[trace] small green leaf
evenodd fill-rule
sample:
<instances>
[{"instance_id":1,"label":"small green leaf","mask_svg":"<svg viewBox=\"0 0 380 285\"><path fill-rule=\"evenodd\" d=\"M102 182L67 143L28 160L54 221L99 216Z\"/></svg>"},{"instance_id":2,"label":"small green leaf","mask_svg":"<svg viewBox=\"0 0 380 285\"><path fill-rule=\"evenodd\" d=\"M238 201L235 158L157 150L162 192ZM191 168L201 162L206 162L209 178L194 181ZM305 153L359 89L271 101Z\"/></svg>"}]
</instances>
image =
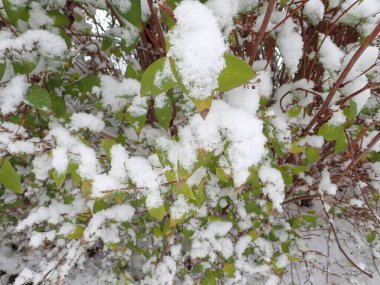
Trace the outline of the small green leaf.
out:
<instances>
[{"instance_id":1,"label":"small green leaf","mask_svg":"<svg viewBox=\"0 0 380 285\"><path fill-rule=\"evenodd\" d=\"M292 118L297 117L300 112L301 112L302 108L300 106L296 106L292 108L288 111L288 114L291 119Z\"/></svg>"},{"instance_id":2,"label":"small green leaf","mask_svg":"<svg viewBox=\"0 0 380 285\"><path fill-rule=\"evenodd\" d=\"M195 197L193 192L191 188L188 183L184 182L179 182L180 186L179 184L177 187L179 186L179 189L177 189L177 194L183 194L187 199L192 200L196 200L196 197Z\"/></svg>"},{"instance_id":3,"label":"small green leaf","mask_svg":"<svg viewBox=\"0 0 380 285\"><path fill-rule=\"evenodd\" d=\"M165 174L165 176L167 180L170 184L170 182L175 182L177 178L176 175L177 174L173 171L166 171Z\"/></svg>"},{"instance_id":4,"label":"small green leaf","mask_svg":"<svg viewBox=\"0 0 380 285\"><path fill-rule=\"evenodd\" d=\"M95 214L103 210L108 208L108 203L105 201L101 199L97 198L98 199L95 199L93 207L93 213Z\"/></svg>"},{"instance_id":5,"label":"small green leaf","mask_svg":"<svg viewBox=\"0 0 380 285\"><path fill-rule=\"evenodd\" d=\"M319 149L311 147L308 147L305 152L306 158L310 163L313 163L317 161L319 157Z\"/></svg>"},{"instance_id":6,"label":"small green leaf","mask_svg":"<svg viewBox=\"0 0 380 285\"><path fill-rule=\"evenodd\" d=\"M173 106L171 100L168 98L166 98L165 102L159 104L157 103L159 102L155 101L154 109L156 117L158 121L163 128L167 130L169 129L173 114ZM158 98L162 96L157 97ZM166 95L161 95L164 96Z\"/></svg>"},{"instance_id":7,"label":"small green leaf","mask_svg":"<svg viewBox=\"0 0 380 285\"><path fill-rule=\"evenodd\" d=\"M238 57L229 54L225 54L224 57L226 62L226 66L221 72L218 79L219 84L218 91L225 92L240 86L247 82L255 77L255 73L251 66L246 63L245 61Z\"/></svg>"},{"instance_id":8,"label":"small green leaf","mask_svg":"<svg viewBox=\"0 0 380 285\"><path fill-rule=\"evenodd\" d=\"M156 96L162 93L166 92L171 89L177 84L173 77L170 73L171 72L169 60L165 57L164 57L157 60L150 65L144 72L141 79L141 96Z\"/></svg>"},{"instance_id":9,"label":"small green leaf","mask_svg":"<svg viewBox=\"0 0 380 285\"><path fill-rule=\"evenodd\" d=\"M125 118L127 122L131 124L134 130L136 131L137 135L139 135L143 129L146 123L147 117L147 115L135 116L134 116L127 110L125 113Z\"/></svg>"},{"instance_id":10,"label":"small green leaf","mask_svg":"<svg viewBox=\"0 0 380 285\"><path fill-rule=\"evenodd\" d=\"M55 169L51 170L51 176L53 179L58 189L61 189L66 179L66 173L59 174Z\"/></svg>"},{"instance_id":11,"label":"small green leaf","mask_svg":"<svg viewBox=\"0 0 380 285\"><path fill-rule=\"evenodd\" d=\"M21 184L20 177L8 159L4 159L0 161L0 183L4 185L4 187L9 189L14 192L18 194L22 194L24 191Z\"/></svg>"},{"instance_id":12,"label":"small green leaf","mask_svg":"<svg viewBox=\"0 0 380 285\"><path fill-rule=\"evenodd\" d=\"M66 108L66 104L63 96L59 96L54 94L51 94L50 99L51 99L52 109L57 116L61 116L65 115L67 110Z\"/></svg>"},{"instance_id":13,"label":"small green leaf","mask_svg":"<svg viewBox=\"0 0 380 285\"><path fill-rule=\"evenodd\" d=\"M229 182L229 178L227 174L226 175L224 171L221 167L217 167L216 170L216 175L219 179L222 182L227 183Z\"/></svg>"},{"instance_id":14,"label":"small green leaf","mask_svg":"<svg viewBox=\"0 0 380 285\"><path fill-rule=\"evenodd\" d=\"M109 160L111 160L111 151L110 153L112 146L114 146L117 142L115 140L111 139L103 139L101 142L103 148L105 152L106 158Z\"/></svg>"},{"instance_id":15,"label":"small green leaf","mask_svg":"<svg viewBox=\"0 0 380 285\"><path fill-rule=\"evenodd\" d=\"M299 146L298 147L298 143L297 141L293 141L290 148L289 148L288 152L291 153L295 154L303 152L306 148L307 147Z\"/></svg>"},{"instance_id":16,"label":"small green leaf","mask_svg":"<svg viewBox=\"0 0 380 285\"><path fill-rule=\"evenodd\" d=\"M85 228L83 226L77 225L75 230L71 233L70 232L67 236L68 239L73 240L78 240L82 238Z\"/></svg>"},{"instance_id":17,"label":"small green leaf","mask_svg":"<svg viewBox=\"0 0 380 285\"><path fill-rule=\"evenodd\" d=\"M225 263L223 267L223 271L228 277L232 277L234 275L235 271L235 267L233 263Z\"/></svg>"},{"instance_id":18,"label":"small green leaf","mask_svg":"<svg viewBox=\"0 0 380 285\"><path fill-rule=\"evenodd\" d=\"M371 230L367 235L367 237L366 238L368 243L372 243L375 239L377 234L375 230Z\"/></svg>"},{"instance_id":19,"label":"small green leaf","mask_svg":"<svg viewBox=\"0 0 380 285\"><path fill-rule=\"evenodd\" d=\"M148 213L154 218L158 220L163 220L163 219L165 215L165 208L163 205L157 208L152 208L148 209Z\"/></svg>"},{"instance_id":20,"label":"small green leaf","mask_svg":"<svg viewBox=\"0 0 380 285\"><path fill-rule=\"evenodd\" d=\"M50 95L47 90L41 87L37 86L31 86L29 89L27 96L27 99L30 104L37 109L45 111L51 110L52 108L52 104Z\"/></svg>"},{"instance_id":21,"label":"small green leaf","mask_svg":"<svg viewBox=\"0 0 380 285\"><path fill-rule=\"evenodd\" d=\"M322 125L318 132L318 135L320 135L324 137L327 141L332 141L336 140L341 136L343 135L344 137L344 125L335 126L328 123L326 123Z\"/></svg>"},{"instance_id":22,"label":"small green leaf","mask_svg":"<svg viewBox=\"0 0 380 285\"><path fill-rule=\"evenodd\" d=\"M4 59L0 59L0 80L2 79L5 73L6 69L6 60Z\"/></svg>"}]
</instances>

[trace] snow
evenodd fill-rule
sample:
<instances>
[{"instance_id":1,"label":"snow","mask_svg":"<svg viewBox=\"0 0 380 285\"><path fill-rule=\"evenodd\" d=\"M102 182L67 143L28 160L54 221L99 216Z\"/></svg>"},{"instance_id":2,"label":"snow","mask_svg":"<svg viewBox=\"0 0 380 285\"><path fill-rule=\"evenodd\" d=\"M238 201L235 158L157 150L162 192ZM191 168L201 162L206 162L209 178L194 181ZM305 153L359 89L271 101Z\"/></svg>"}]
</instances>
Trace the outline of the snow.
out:
<instances>
[{"instance_id":1,"label":"snow","mask_svg":"<svg viewBox=\"0 0 380 285\"><path fill-rule=\"evenodd\" d=\"M259 177L261 181L265 184L263 188L263 193L266 194L273 203L273 207L277 209L278 211L282 212L282 203L285 197L284 188L285 190L285 185L280 171L271 167L268 165L263 165L259 171Z\"/></svg>"},{"instance_id":2,"label":"snow","mask_svg":"<svg viewBox=\"0 0 380 285\"><path fill-rule=\"evenodd\" d=\"M37 29L33 30L28 30L17 38L3 37L0 42L0 56L9 51L16 53L21 50L24 52L31 52L36 48L43 56L48 57L56 57L63 56L67 49L65 41L59 36L51 32L44 30L40 30Z\"/></svg>"},{"instance_id":3,"label":"snow","mask_svg":"<svg viewBox=\"0 0 380 285\"><path fill-rule=\"evenodd\" d=\"M261 160L264 153L264 146L266 139L262 132L262 122L252 114L239 109L235 109L223 101L214 99L208 115L205 120L198 114L194 115L190 120L188 125L179 130L179 142L170 141L164 138L157 139L157 148L164 150L168 153L168 158L174 166L179 161L181 166L190 171L197 160L197 150L202 149L207 151L211 151L219 149L225 136L231 144L226 152L231 165L235 186L240 186L245 182L249 175L249 168L257 163ZM258 96L252 95L252 100L256 101ZM254 110L255 106L251 106L250 111Z\"/></svg>"},{"instance_id":4,"label":"snow","mask_svg":"<svg viewBox=\"0 0 380 285\"><path fill-rule=\"evenodd\" d=\"M298 65L303 54L303 41L301 35L298 33L293 31L296 27L294 23L288 20L283 24L281 29L277 37L276 41L281 54L283 58L285 64L288 69L290 74L296 73L298 69Z\"/></svg>"},{"instance_id":5,"label":"snow","mask_svg":"<svg viewBox=\"0 0 380 285\"><path fill-rule=\"evenodd\" d=\"M132 79L124 79L120 82L111 76L105 75L100 75L101 85L100 90L98 87L94 87L95 91L101 90L102 97L101 101L104 107L110 107L111 111L114 112L122 110L126 105L128 101L126 97L136 96L140 94L141 85L139 81Z\"/></svg>"},{"instance_id":6,"label":"snow","mask_svg":"<svg viewBox=\"0 0 380 285\"><path fill-rule=\"evenodd\" d=\"M44 181L45 180L49 177L48 171L52 168L52 159L48 154L44 153L35 157L32 163L33 169L33 171L37 179L40 180Z\"/></svg>"},{"instance_id":7,"label":"snow","mask_svg":"<svg viewBox=\"0 0 380 285\"><path fill-rule=\"evenodd\" d=\"M326 193L330 195L335 195L337 190L337 186L331 182L330 174L327 168L324 168L322 172L322 174L318 190L321 193Z\"/></svg>"},{"instance_id":8,"label":"snow","mask_svg":"<svg viewBox=\"0 0 380 285\"><path fill-rule=\"evenodd\" d=\"M13 112L17 111L17 106L21 104L29 87L29 83L27 83L27 78L23 75L19 75L12 78L5 86L0 88L0 110L1 114L6 115ZM0 42L0 50L1 48L1 40ZM1 54L1 49L0 52Z\"/></svg>"},{"instance_id":9,"label":"snow","mask_svg":"<svg viewBox=\"0 0 380 285\"><path fill-rule=\"evenodd\" d=\"M333 108L334 111L331 118L330 118L328 122L330 125L337 126L341 125L346 123L346 118L342 110L338 108L340 107L338 106L337 105L336 108Z\"/></svg>"},{"instance_id":10,"label":"snow","mask_svg":"<svg viewBox=\"0 0 380 285\"><path fill-rule=\"evenodd\" d=\"M77 131L80 129L87 129L93 132L100 132L104 129L105 125L105 124L102 120L97 117L94 116L94 115L81 112L82 113L76 113L72 114L71 118L71 122L70 125L72 130Z\"/></svg>"},{"instance_id":11,"label":"snow","mask_svg":"<svg viewBox=\"0 0 380 285\"><path fill-rule=\"evenodd\" d=\"M226 38L228 38L229 35L233 28L234 28L233 17L237 15L239 6L239 1L233 0L209 0L206 4L208 8L212 11L217 20L219 26Z\"/></svg>"},{"instance_id":12,"label":"snow","mask_svg":"<svg viewBox=\"0 0 380 285\"><path fill-rule=\"evenodd\" d=\"M29 245L32 247L36 248L40 246L44 243L45 239L46 241L50 241L54 240L55 236L55 232L54 231L51 231L47 232L33 232L33 233L30 239Z\"/></svg>"},{"instance_id":13,"label":"snow","mask_svg":"<svg viewBox=\"0 0 380 285\"><path fill-rule=\"evenodd\" d=\"M213 90L218 87L218 77L220 73L225 66L225 61L223 56L226 50L222 35L218 27L217 20L209 9L201 3L187 0L181 2L174 11L175 16L177 20L177 24L169 34L170 49L167 55L175 59L176 67L185 87L189 92L189 97L197 99L205 99L211 95Z\"/></svg>"},{"instance_id":14,"label":"snow","mask_svg":"<svg viewBox=\"0 0 380 285\"><path fill-rule=\"evenodd\" d=\"M325 69L332 71L339 70L342 68L342 60L344 56L345 55L343 51L333 43L330 36L327 36L323 34L319 34L319 39L321 42L325 36L326 38L321 46L319 53L319 59Z\"/></svg>"},{"instance_id":15,"label":"snow","mask_svg":"<svg viewBox=\"0 0 380 285\"><path fill-rule=\"evenodd\" d=\"M113 5L118 8L118 10L122 13L126 13L130 10L131 6L131 2L128 0L111 0L112 5Z\"/></svg>"},{"instance_id":16,"label":"snow","mask_svg":"<svg viewBox=\"0 0 380 285\"><path fill-rule=\"evenodd\" d=\"M170 208L170 217L173 219L178 220L185 216L192 208L187 202L186 199L183 194L180 194L174 202L172 206Z\"/></svg>"},{"instance_id":17,"label":"snow","mask_svg":"<svg viewBox=\"0 0 380 285\"><path fill-rule=\"evenodd\" d=\"M307 15L308 19L312 25L316 25L323 19L324 13L324 5L322 1L320 0L309 0L304 6L303 12Z\"/></svg>"},{"instance_id":18,"label":"snow","mask_svg":"<svg viewBox=\"0 0 380 285\"><path fill-rule=\"evenodd\" d=\"M51 164L54 169L59 173L57 174L62 174L66 173L66 172L69 162L67 151L67 148L63 147L58 147L52 150L52 159Z\"/></svg>"}]
</instances>

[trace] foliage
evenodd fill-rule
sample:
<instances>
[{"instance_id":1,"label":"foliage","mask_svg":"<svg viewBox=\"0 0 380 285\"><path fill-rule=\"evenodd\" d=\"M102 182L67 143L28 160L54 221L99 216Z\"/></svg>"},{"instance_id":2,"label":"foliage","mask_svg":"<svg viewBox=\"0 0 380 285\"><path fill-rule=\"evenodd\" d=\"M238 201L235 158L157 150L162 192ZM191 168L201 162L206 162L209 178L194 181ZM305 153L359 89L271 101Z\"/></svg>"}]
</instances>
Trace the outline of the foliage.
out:
<instances>
[{"instance_id":1,"label":"foliage","mask_svg":"<svg viewBox=\"0 0 380 285\"><path fill-rule=\"evenodd\" d=\"M101 284L247 284L306 283L316 269L326 275L319 282L359 282L376 275L380 254L378 206L380 185L379 58L380 7L376 0L355 1L253 1L129 0L21 1L1 0L0 8L0 282L19 284L85 284L86 273ZM2 260L11 253L24 258L8 260L18 265L3 267ZM293 268L303 273L296 283ZM352 247L355 242L361 245L356 252Z\"/></svg>"}]
</instances>

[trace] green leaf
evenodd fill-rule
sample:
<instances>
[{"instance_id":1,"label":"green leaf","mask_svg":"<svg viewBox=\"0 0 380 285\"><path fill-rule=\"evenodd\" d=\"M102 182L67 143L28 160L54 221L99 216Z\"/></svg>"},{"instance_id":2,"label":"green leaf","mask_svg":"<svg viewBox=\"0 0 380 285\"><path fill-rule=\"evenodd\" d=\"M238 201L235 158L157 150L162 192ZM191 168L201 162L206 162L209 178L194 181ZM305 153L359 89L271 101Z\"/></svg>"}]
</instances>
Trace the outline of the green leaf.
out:
<instances>
[{"instance_id":1,"label":"green leaf","mask_svg":"<svg viewBox=\"0 0 380 285\"><path fill-rule=\"evenodd\" d=\"M95 214L99 212L108 208L108 203L105 201L101 199L97 198L98 199L95 199L93 207L93 213Z\"/></svg>"},{"instance_id":2,"label":"green leaf","mask_svg":"<svg viewBox=\"0 0 380 285\"><path fill-rule=\"evenodd\" d=\"M322 125L318 132L318 135L320 135L324 137L327 141L332 141L336 140L341 136L343 135L344 137L344 125L335 126L328 123L326 123Z\"/></svg>"},{"instance_id":3,"label":"green leaf","mask_svg":"<svg viewBox=\"0 0 380 285\"><path fill-rule=\"evenodd\" d=\"M140 77L138 73L136 71L132 66L131 64L128 64L126 70L125 77L128 78L135 79L140 81Z\"/></svg>"},{"instance_id":4,"label":"green leaf","mask_svg":"<svg viewBox=\"0 0 380 285\"><path fill-rule=\"evenodd\" d=\"M126 20L138 28L141 28L141 0L130 0L131 4L131 7L127 13L123 15L122 13L122 15Z\"/></svg>"},{"instance_id":5,"label":"green leaf","mask_svg":"<svg viewBox=\"0 0 380 285\"><path fill-rule=\"evenodd\" d=\"M59 174L56 170L52 169L54 170L51 170L51 176L53 179L58 189L62 189L61 188L63 185L66 179L66 173Z\"/></svg>"},{"instance_id":6,"label":"green leaf","mask_svg":"<svg viewBox=\"0 0 380 285\"><path fill-rule=\"evenodd\" d=\"M1 165L0 172L0 183L4 185L4 187L9 189L14 192L18 194L22 194L24 191L21 184L20 177L8 159L4 159L0 161L0 167Z\"/></svg>"},{"instance_id":7,"label":"green leaf","mask_svg":"<svg viewBox=\"0 0 380 285\"><path fill-rule=\"evenodd\" d=\"M306 158L310 163L313 163L317 161L319 157L319 149L311 147L308 147L305 152Z\"/></svg>"},{"instance_id":8,"label":"green leaf","mask_svg":"<svg viewBox=\"0 0 380 285\"><path fill-rule=\"evenodd\" d=\"M137 134L138 135L140 134L144 127L146 123L147 119L147 114L139 116L134 116L127 110L125 113L125 118L128 123L130 123Z\"/></svg>"},{"instance_id":9,"label":"green leaf","mask_svg":"<svg viewBox=\"0 0 380 285\"><path fill-rule=\"evenodd\" d=\"M3 60L0 59L0 80L2 79L5 73L6 69L6 61L5 59Z\"/></svg>"},{"instance_id":10,"label":"green leaf","mask_svg":"<svg viewBox=\"0 0 380 285\"><path fill-rule=\"evenodd\" d=\"M221 167L217 167L216 170L216 175L219 179L221 182L228 183L229 181L229 177L224 171Z\"/></svg>"},{"instance_id":11,"label":"green leaf","mask_svg":"<svg viewBox=\"0 0 380 285\"><path fill-rule=\"evenodd\" d=\"M234 275L235 271L235 267L233 263L225 263L223 267L223 271L228 277L232 277Z\"/></svg>"},{"instance_id":12,"label":"green leaf","mask_svg":"<svg viewBox=\"0 0 380 285\"><path fill-rule=\"evenodd\" d=\"M371 230L367 235L367 237L366 238L368 243L372 243L375 239L377 234L375 230Z\"/></svg>"},{"instance_id":13,"label":"green leaf","mask_svg":"<svg viewBox=\"0 0 380 285\"><path fill-rule=\"evenodd\" d=\"M177 188L177 194L183 194L187 199L192 200L196 200L196 197L195 197L193 192L191 188L188 183L184 182L180 182L178 183L181 184L176 187L180 186L178 190Z\"/></svg>"},{"instance_id":14,"label":"green leaf","mask_svg":"<svg viewBox=\"0 0 380 285\"><path fill-rule=\"evenodd\" d=\"M36 67L39 61L39 58L36 58L34 62L32 62L20 61L16 60L12 62L13 69L16 75L17 74L27 74L32 72Z\"/></svg>"},{"instance_id":15,"label":"green leaf","mask_svg":"<svg viewBox=\"0 0 380 285\"><path fill-rule=\"evenodd\" d=\"M229 54L225 54L224 57L226 62L226 66L221 72L218 79L219 84L218 91L224 92L233 89L242 85L255 77L255 73L251 66L246 63L245 61L238 57Z\"/></svg>"},{"instance_id":16,"label":"green leaf","mask_svg":"<svg viewBox=\"0 0 380 285\"><path fill-rule=\"evenodd\" d=\"M196 201L195 202L198 208L201 208L205 201L206 201L206 197L204 191L204 178L203 178L200 183L196 189L195 193L196 199Z\"/></svg>"},{"instance_id":17,"label":"green leaf","mask_svg":"<svg viewBox=\"0 0 380 285\"><path fill-rule=\"evenodd\" d=\"M54 112L57 116L61 116L65 115L67 110L66 105L64 98L64 97L53 94L52 93L50 97L51 101L53 113Z\"/></svg>"},{"instance_id":18,"label":"green leaf","mask_svg":"<svg viewBox=\"0 0 380 285\"><path fill-rule=\"evenodd\" d=\"M302 108L300 106L296 106L292 108L288 111L288 114L291 119L292 118L297 117L300 112L301 112Z\"/></svg>"},{"instance_id":19,"label":"green leaf","mask_svg":"<svg viewBox=\"0 0 380 285\"><path fill-rule=\"evenodd\" d=\"M169 129L173 114L173 107L172 103L170 99L164 95L161 95L166 97L166 101L162 104L157 104L157 101L155 101L154 109L156 117L159 123L163 128L167 130ZM162 96L157 97L158 98Z\"/></svg>"},{"instance_id":20,"label":"green leaf","mask_svg":"<svg viewBox=\"0 0 380 285\"><path fill-rule=\"evenodd\" d=\"M355 121L357 114L357 106L356 104L352 99L349 103L349 104L350 105L343 109L343 112L347 119L347 123L350 124L351 124Z\"/></svg>"},{"instance_id":21,"label":"green leaf","mask_svg":"<svg viewBox=\"0 0 380 285\"><path fill-rule=\"evenodd\" d=\"M164 66L170 64L167 58L164 57L157 60L150 65L144 72L141 79L141 96L156 96L162 93L166 92L171 89L177 84L173 77L170 74L170 66ZM160 82L157 82L156 77L157 76L157 78L161 78ZM158 83L160 83L160 86L155 85Z\"/></svg>"},{"instance_id":22,"label":"green leaf","mask_svg":"<svg viewBox=\"0 0 380 285\"><path fill-rule=\"evenodd\" d=\"M289 148L288 152L291 153L295 154L303 152L306 148L307 147L299 146L298 147L298 143L297 141L293 141L290 148Z\"/></svg>"},{"instance_id":23,"label":"green leaf","mask_svg":"<svg viewBox=\"0 0 380 285\"><path fill-rule=\"evenodd\" d=\"M53 18L55 25L59 27L62 27L67 25L71 23L70 22L69 18L61 13L57 10L50 10L52 11L48 11L47 14L49 17Z\"/></svg>"},{"instance_id":24,"label":"green leaf","mask_svg":"<svg viewBox=\"0 0 380 285\"><path fill-rule=\"evenodd\" d=\"M106 158L109 160L111 160L111 151L110 153L112 146L113 146L118 143L115 140L111 139L103 139L101 142L103 148L105 152Z\"/></svg>"},{"instance_id":25,"label":"green leaf","mask_svg":"<svg viewBox=\"0 0 380 285\"><path fill-rule=\"evenodd\" d=\"M175 182L177 178L176 175L177 174L173 171L165 171L165 176L167 180L170 184L170 182Z\"/></svg>"},{"instance_id":26,"label":"green leaf","mask_svg":"<svg viewBox=\"0 0 380 285\"><path fill-rule=\"evenodd\" d=\"M93 74L91 75L89 75L78 81L77 85L79 90L83 93L91 92L94 86L100 86L100 80L98 76Z\"/></svg>"},{"instance_id":27,"label":"green leaf","mask_svg":"<svg viewBox=\"0 0 380 285\"><path fill-rule=\"evenodd\" d=\"M53 109L52 108L52 104L50 95L47 91L47 90L41 87L37 86L31 86L28 91L27 98L28 102L34 107L37 109L45 111Z\"/></svg>"},{"instance_id":28,"label":"green leaf","mask_svg":"<svg viewBox=\"0 0 380 285\"><path fill-rule=\"evenodd\" d=\"M70 232L67 236L68 239L73 240L78 240L82 238L85 228L83 226L77 225L75 230L71 233Z\"/></svg>"},{"instance_id":29,"label":"green leaf","mask_svg":"<svg viewBox=\"0 0 380 285\"><path fill-rule=\"evenodd\" d=\"M28 9L25 7L16 7L11 4L9 0L2 0L3 4L4 7L10 23L14 26L18 26L17 25L18 20L22 20L26 22L28 21L29 16Z\"/></svg>"},{"instance_id":30,"label":"green leaf","mask_svg":"<svg viewBox=\"0 0 380 285\"><path fill-rule=\"evenodd\" d=\"M154 218L158 220L163 220L163 219L165 215L165 208L163 205L157 208L152 208L148 209L148 213Z\"/></svg>"},{"instance_id":31,"label":"green leaf","mask_svg":"<svg viewBox=\"0 0 380 285\"><path fill-rule=\"evenodd\" d=\"M334 154L337 154L346 149L348 145L345 134L344 129L345 131L345 125L337 125L339 126L332 125L328 123L324 123L321 127L318 132L318 135L320 135L324 137L327 141L336 141Z\"/></svg>"}]
</instances>

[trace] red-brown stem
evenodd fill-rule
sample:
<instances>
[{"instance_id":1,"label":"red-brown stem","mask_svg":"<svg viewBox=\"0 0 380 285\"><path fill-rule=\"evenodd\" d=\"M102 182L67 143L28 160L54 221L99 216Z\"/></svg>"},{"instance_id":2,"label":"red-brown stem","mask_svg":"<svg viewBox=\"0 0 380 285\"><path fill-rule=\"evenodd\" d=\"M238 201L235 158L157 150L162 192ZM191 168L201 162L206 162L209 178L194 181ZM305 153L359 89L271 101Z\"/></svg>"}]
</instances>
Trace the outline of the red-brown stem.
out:
<instances>
[{"instance_id":1,"label":"red-brown stem","mask_svg":"<svg viewBox=\"0 0 380 285\"><path fill-rule=\"evenodd\" d=\"M270 18L272 14L276 1L274 0L269 0L268 6L264 17L263 21L256 38L255 41L250 58L249 63L251 65L252 65L256 57L256 55L259 49L259 47L262 41L265 34L266 29L269 23Z\"/></svg>"},{"instance_id":2,"label":"red-brown stem","mask_svg":"<svg viewBox=\"0 0 380 285\"><path fill-rule=\"evenodd\" d=\"M303 130L302 135L306 135L310 131L321 116L325 113L335 94L355 64L362 54L367 48L375 39L380 32L380 23L378 23L374 29L350 60L337 80L330 90L326 99L317 113L307 127Z\"/></svg>"}]
</instances>

